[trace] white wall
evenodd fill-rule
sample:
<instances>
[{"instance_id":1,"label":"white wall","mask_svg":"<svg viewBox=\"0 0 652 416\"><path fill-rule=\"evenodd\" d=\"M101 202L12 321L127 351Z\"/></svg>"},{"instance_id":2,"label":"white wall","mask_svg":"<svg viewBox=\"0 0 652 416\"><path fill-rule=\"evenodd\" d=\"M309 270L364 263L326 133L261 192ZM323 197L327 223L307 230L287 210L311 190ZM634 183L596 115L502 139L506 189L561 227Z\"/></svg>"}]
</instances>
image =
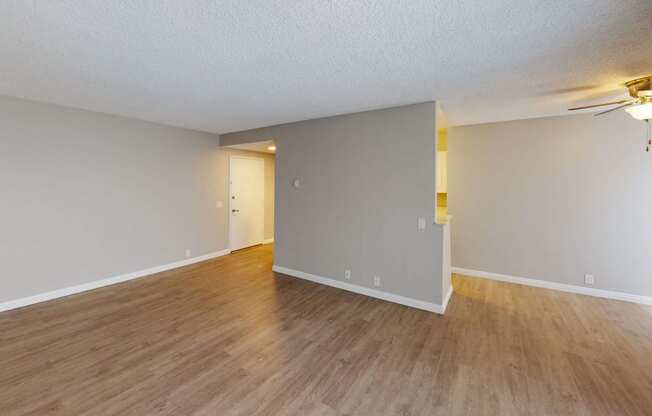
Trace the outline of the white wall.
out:
<instances>
[{"instance_id":1,"label":"white wall","mask_svg":"<svg viewBox=\"0 0 652 416\"><path fill-rule=\"evenodd\" d=\"M217 136L134 120L4 97L0 97L0 290L0 302L33 295L185 259L185 248L191 249L193 257L226 249L228 242L226 209L215 209L216 200L227 201L227 186Z\"/></svg>"},{"instance_id":2,"label":"white wall","mask_svg":"<svg viewBox=\"0 0 652 416\"><path fill-rule=\"evenodd\" d=\"M441 262L442 228L434 224L435 206L435 103L415 105L301 122L223 135L220 140L225 145L274 139L277 145L276 158L275 265L344 282L344 269L353 271L350 283L373 289L373 275L378 274L383 282L379 290L422 301L440 304L442 299ZM427 219L427 230L417 231L417 218L421 216ZM299 178L303 184L298 190L291 186L294 178Z\"/></svg>"},{"instance_id":3,"label":"white wall","mask_svg":"<svg viewBox=\"0 0 652 416\"><path fill-rule=\"evenodd\" d=\"M448 209L454 217L452 225L452 245L453 265L457 267L584 286L584 273L594 274L596 288L652 297L652 154L643 151L646 131L645 123L633 119L622 110L604 116L578 115L496 123L450 128L448 134Z\"/></svg>"}]
</instances>

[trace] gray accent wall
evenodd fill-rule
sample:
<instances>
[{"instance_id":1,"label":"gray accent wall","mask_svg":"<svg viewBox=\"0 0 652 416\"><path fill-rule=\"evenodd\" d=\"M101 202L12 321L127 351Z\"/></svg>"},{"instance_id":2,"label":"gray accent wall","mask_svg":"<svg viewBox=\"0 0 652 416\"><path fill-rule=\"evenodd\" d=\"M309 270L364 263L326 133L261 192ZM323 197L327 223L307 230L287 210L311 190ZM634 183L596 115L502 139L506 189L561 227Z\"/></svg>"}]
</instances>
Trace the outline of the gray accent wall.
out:
<instances>
[{"instance_id":1,"label":"gray accent wall","mask_svg":"<svg viewBox=\"0 0 652 416\"><path fill-rule=\"evenodd\" d=\"M276 162L275 265L320 276L344 281L344 270L352 270L352 284L373 288L373 275L382 278L379 290L419 300L441 304L441 278L442 228L434 224L435 208L435 103L415 105L326 118L222 135L220 140L223 146L274 139L277 145ZM427 226L425 231L417 231L417 217L425 217ZM299 189L293 187L293 179L302 181Z\"/></svg>"},{"instance_id":2,"label":"gray accent wall","mask_svg":"<svg viewBox=\"0 0 652 416\"><path fill-rule=\"evenodd\" d=\"M633 119L622 110L599 117L577 115L485 124L450 128L448 132L448 207L454 218L451 226L453 266L477 270L583 286L585 273L594 274L596 288L652 297L652 153L645 153L646 124Z\"/></svg>"},{"instance_id":3,"label":"gray accent wall","mask_svg":"<svg viewBox=\"0 0 652 416\"><path fill-rule=\"evenodd\" d=\"M217 200L227 201L227 183L223 170L217 136L135 120L4 97L0 98L0 302L16 299L136 271L185 259L185 250L190 248L192 257L227 249L227 209L219 210L214 206Z\"/></svg>"}]
</instances>

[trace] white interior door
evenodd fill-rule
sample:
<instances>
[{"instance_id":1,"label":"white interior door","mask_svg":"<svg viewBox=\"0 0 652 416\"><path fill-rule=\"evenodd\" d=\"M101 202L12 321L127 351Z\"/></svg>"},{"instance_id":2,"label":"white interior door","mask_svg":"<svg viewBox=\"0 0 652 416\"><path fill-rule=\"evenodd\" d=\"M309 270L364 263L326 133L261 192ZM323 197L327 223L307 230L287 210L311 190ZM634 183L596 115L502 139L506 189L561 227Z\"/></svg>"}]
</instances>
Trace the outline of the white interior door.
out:
<instances>
[{"instance_id":1,"label":"white interior door","mask_svg":"<svg viewBox=\"0 0 652 416\"><path fill-rule=\"evenodd\" d=\"M262 243L264 236L264 159L236 156L230 156L230 243L232 251Z\"/></svg>"}]
</instances>

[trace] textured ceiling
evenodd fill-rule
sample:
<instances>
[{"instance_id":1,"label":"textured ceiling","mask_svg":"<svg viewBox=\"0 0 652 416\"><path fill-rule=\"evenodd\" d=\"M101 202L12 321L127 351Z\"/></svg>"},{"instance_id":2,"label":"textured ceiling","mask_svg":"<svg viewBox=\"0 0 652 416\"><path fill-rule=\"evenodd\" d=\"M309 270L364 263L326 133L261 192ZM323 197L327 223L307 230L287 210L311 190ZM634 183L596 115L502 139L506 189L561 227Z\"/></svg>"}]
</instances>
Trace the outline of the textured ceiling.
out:
<instances>
[{"instance_id":1,"label":"textured ceiling","mask_svg":"<svg viewBox=\"0 0 652 416\"><path fill-rule=\"evenodd\" d=\"M366 1L286 0L1 0L0 5L0 94L8 95L220 133L298 120L439 99L451 125L562 114L568 105L589 102L619 82L652 72L652 1L648 0L370 0Z\"/></svg>"}]
</instances>

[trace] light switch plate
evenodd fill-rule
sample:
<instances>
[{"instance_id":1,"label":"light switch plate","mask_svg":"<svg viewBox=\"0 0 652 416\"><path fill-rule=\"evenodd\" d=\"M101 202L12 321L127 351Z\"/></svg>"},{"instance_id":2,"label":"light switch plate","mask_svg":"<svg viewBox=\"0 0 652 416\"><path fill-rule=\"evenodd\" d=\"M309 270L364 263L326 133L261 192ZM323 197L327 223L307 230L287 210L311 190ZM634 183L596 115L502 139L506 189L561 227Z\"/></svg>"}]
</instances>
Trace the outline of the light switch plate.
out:
<instances>
[{"instance_id":1,"label":"light switch plate","mask_svg":"<svg viewBox=\"0 0 652 416\"><path fill-rule=\"evenodd\" d=\"M418 230L425 230L426 227L426 223L425 218L421 217L420 217L418 219Z\"/></svg>"}]
</instances>

